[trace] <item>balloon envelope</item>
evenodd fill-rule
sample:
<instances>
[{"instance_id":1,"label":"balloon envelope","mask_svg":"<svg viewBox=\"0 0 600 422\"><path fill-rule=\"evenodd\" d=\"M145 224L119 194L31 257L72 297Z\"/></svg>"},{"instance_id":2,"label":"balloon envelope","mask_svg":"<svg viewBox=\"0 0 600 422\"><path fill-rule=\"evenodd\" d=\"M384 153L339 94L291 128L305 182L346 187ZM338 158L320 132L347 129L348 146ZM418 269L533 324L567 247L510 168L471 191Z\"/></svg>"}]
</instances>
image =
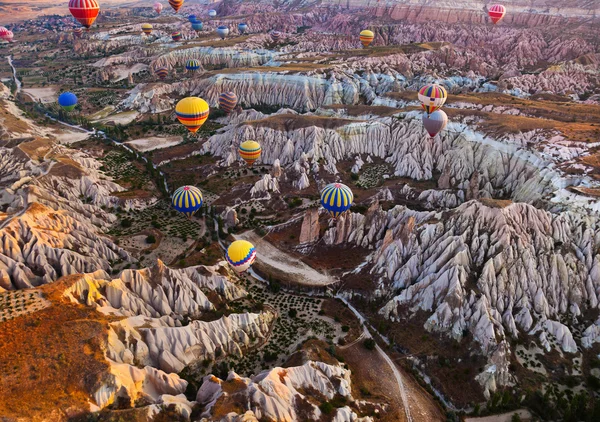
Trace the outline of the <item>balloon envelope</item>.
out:
<instances>
[{"instance_id":1,"label":"balloon envelope","mask_svg":"<svg viewBox=\"0 0 600 422\"><path fill-rule=\"evenodd\" d=\"M422 117L423 124L426 130L429 134L432 139L441 131L446 127L448 120L447 114L442 110L437 110L430 114L424 113Z\"/></svg>"},{"instance_id":2,"label":"balloon envelope","mask_svg":"<svg viewBox=\"0 0 600 422\"><path fill-rule=\"evenodd\" d=\"M228 114L235 109L236 105L237 105L238 99L237 95L233 92L225 92L220 95L218 100L219 106L224 112Z\"/></svg>"},{"instance_id":3,"label":"balloon envelope","mask_svg":"<svg viewBox=\"0 0 600 422\"><path fill-rule=\"evenodd\" d=\"M99 3L95 0L70 0L68 6L71 13L76 20L81 23L82 26L89 29L97 17L99 13Z\"/></svg>"},{"instance_id":4,"label":"balloon envelope","mask_svg":"<svg viewBox=\"0 0 600 422\"><path fill-rule=\"evenodd\" d=\"M162 80L164 80L168 75L168 69L165 67L160 67L155 70L155 74Z\"/></svg>"},{"instance_id":5,"label":"balloon envelope","mask_svg":"<svg viewBox=\"0 0 600 422\"><path fill-rule=\"evenodd\" d=\"M190 132L195 133L204 123L207 119L209 114L209 106L203 99L196 97L186 97L178 102L175 109L175 112L178 119Z\"/></svg>"},{"instance_id":6,"label":"balloon envelope","mask_svg":"<svg viewBox=\"0 0 600 422\"><path fill-rule=\"evenodd\" d=\"M353 194L349 187L340 183L333 183L326 186L321 193L321 204L329 213L332 217L336 218L343 213L350 209L353 201Z\"/></svg>"},{"instance_id":7,"label":"balloon envelope","mask_svg":"<svg viewBox=\"0 0 600 422\"><path fill-rule=\"evenodd\" d=\"M421 101L423 109L429 114L442 107L446 101L447 97L447 93L446 89L442 86L437 84L428 84L420 89L418 96L419 101Z\"/></svg>"},{"instance_id":8,"label":"balloon envelope","mask_svg":"<svg viewBox=\"0 0 600 422\"><path fill-rule=\"evenodd\" d=\"M157 14L160 14L163 8L163 5L161 3L157 2L155 2L153 6L154 9Z\"/></svg>"},{"instance_id":9,"label":"balloon envelope","mask_svg":"<svg viewBox=\"0 0 600 422\"><path fill-rule=\"evenodd\" d=\"M506 13L506 8L502 5L498 4L494 4L489 8L488 13L493 23L493 24L497 24L500 20L502 20Z\"/></svg>"},{"instance_id":10,"label":"balloon envelope","mask_svg":"<svg viewBox=\"0 0 600 422\"><path fill-rule=\"evenodd\" d=\"M238 30L242 35L247 29L248 25L245 23L239 23L238 26Z\"/></svg>"},{"instance_id":11,"label":"balloon envelope","mask_svg":"<svg viewBox=\"0 0 600 422\"><path fill-rule=\"evenodd\" d=\"M225 38L229 33L229 28L225 26L219 26L216 31L217 33L221 38L221 39L225 39Z\"/></svg>"},{"instance_id":12,"label":"balloon envelope","mask_svg":"<svg viewBox=\"0 0 600 422\"><path fill-rule=\"evenodd\" d=\"M181 32L177 31L171 34L172 38L172 40L176 42L180 41L182 36L181 37Z\"/></svg>"},{"instance_id":13,"label":"balloon envelope","mask_svg":"<svg viewBox=\"0 0 600 422\"><path fill-rule=\"evenodd\" d=\"M169 0L169 3L175 12L176 13L177 13L179 9L183 6L184 0Z\"/></svg>"},{"instance_id":14,"label":"balloon envelope","mask_svg":"<svg viewBox=\"0 0 600 422\"><path fill-rule=\"evenodd\" d=\"M214 17L218 15L217 14L216 10L210 9L212 10L209 10L208 14L210 17Z\"/></svg>"},{"instance_id":15,"label":"balloon envelope","mask_svg":"<svg viewBox=\"0 0 600 422\"><path fill-rule=\"evenodd\" d=\"M186 66L185 66L187 70L194 71L198 70L201 66L200 62L198 60L194 59L191 59L186 62Z\"/></svg>"},{"instance_id":16,"label":"balloon envelope","mask_svg":"<svg viewBox=\"0 0 600 422\"><path fill-rule=\"evenodd\" d=\"M83 34L83 28L79 27L75 28L74 27L73 32L74 36L78 38L81 38ZM1 38L1 34L0 36Z\"/></svg>"},{"instance_id":17,"label":"balloon envelope","mask_svg":"<svg viewBox=\"0 0 600 422\"><path fill-rule=\"evenodd\" d=\"M281 38L282 34L281 32L277 31L272 31L270 35L274 41L277 41Z\"/></svg>"},{"instance_id":18,"label":"balloon envelope","mask_svg":"<svg viewBox=\"0 0 600 422\"><path fill-rule=\"evenodd\" d=\"M251 140L247 140L240 144L239 150L240 156L247 164L249 166L253 165L254 162L260 158L261 154L261 147L258 142Z\"/></svg>"},{"instance_id":19,"label":"balloon envelope","mask_svg":"<svg viewBox=\"0 0 600 422\"><path fill-rule=\"evenodd\" d=\"M191 23L191 25L193 30L195 30L197 32L201 31L203 28L203 23L198 21Z\"/></svg>"},{"instance_id":20,"label":"balloon envelope","mask_svg":"<svg viewBox=\"0 0 600 422\"><path fill-rule=\"evenodd\" d=\"M194 23L197 20L196 15L190 15L189 14L188 19L190 23Z\"/></svg>"},{"instance_id":21,"label":"balloon envelope","mask_svg":"<svg viewBox=\"0 0 600 422\"><path fill-rule=\"evenodd\" d=\"M365 48L369 46L373 40L374 38L374 34L372 31L368 30L364 30L360 32L359 38L362 44Z\"/></svg>"},{"instance_id":22,"label":"balloon envelope","mask_svg":"<svg viewBox=\"0 0 600 422\"><path fill-rule=\"evenodd\" d=\"M172 198L172 205L174 209L190 217L200 209L203 202L202 192L194 186L182 186L175 191Z\"/></svg>"},{"instance_id":23,"label":"balloon envelope","mask_svg":"<svg viewBox=\"0 0 600 422\"><path fill-rule=\"evenodd\" d=\"M64 109L68 111L70 111L74 109L78 102L77 96L74 94L70 92L63 92L58 98L58 104Z\"/></svg>"},{"instance_id":24,"label":"balloon envelope","mask_svg":"<svg viewBox=\"0 0 600 422\"><path fill-rule=\"evenodd\" d=\"M149 35L151 34L153 28L152 25L148 23L145 23L141 25L141 28L144 34Z\"/></svg>"},{"instance_id":25,"label":"balloon envelope","mask_svg":"<svg viewBox=\"0 0 600 422\"><path fill-rule=\"evenodd\" d=\"M256 259L256 251L253 244L245 240L235 240L228 248L226 254L226 259L236 273L241 273L249 269L250 267Z\"/></svg>"}]
</instances>

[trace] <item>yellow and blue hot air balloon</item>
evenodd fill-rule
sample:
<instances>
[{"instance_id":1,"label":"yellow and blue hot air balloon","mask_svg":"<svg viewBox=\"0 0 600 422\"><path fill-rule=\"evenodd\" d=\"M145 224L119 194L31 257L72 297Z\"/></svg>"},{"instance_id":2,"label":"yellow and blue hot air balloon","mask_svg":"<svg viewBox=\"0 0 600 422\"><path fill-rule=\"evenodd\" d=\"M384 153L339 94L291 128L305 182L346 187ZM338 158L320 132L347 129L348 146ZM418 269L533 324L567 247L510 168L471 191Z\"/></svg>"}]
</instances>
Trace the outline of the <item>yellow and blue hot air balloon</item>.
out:
<instances>
[{"instance_id":1,"label":"yellow and blue hot air balloon","mask_svg":"<svg viewBox=\"0 0 600 422\"><path fill-rule=\"evenodd\" d=\"M74 109L78 102L77 96L71 92L63 92L58 98L58 103L61 107L67 111L71 111Z\"/></svg>"},{"instance_id":2,"label":"yellow and blue hot air balloon","mask_svg":"<svg viewBox=\"0 0 600 422\"><path fill-rule=\"evenodd\" d=\"M191 59L186 62L186 69L190 71L195 71L199 69L200 69L201 65L199 61L195 59Z\"/></svg>"},{"instance_id":3,"label":"yellow and blue hot air balloon","mask_svg":"<svg viewBox=\"0 0 600 422\"><path fill-rule=\"evenodd\" d=\"M178 119L190 132L195 133L197 132L207 119L209 114L209 107L205 100L198 97L186 97L178 102L175 109L175 112Z\"/></svg>"},{"instance_id":4,"label":"yellow and blue hot air balloon","mask_svg":"<svg viewBox=\"0 0 600 422\"><path fill-rule=\"evenodd\" d=\"M350 209L353 201L353 193L349 187L340 183L333 183L326 186L321 193L321 204L329 213L334 218L336 218L343 213Z\"/></svg>"},{"instance_id":5,"label":"yellow and blue hot air balloon","mask_svg":"<svg viewBox=\"0 0 600 422\"><path fill-rule=\"evenodd\" d=\"M175 191L172 198L172 205L174 209L190 217L200 209L203 202L202 192L194 186L182 186Z\"/></svg>"},{"instance_id":6,"label":"yellow and blue hot air balloon","mask_svg":"<svg viewBox=\"0 0 600 422\"><path fill-rule=\"evenodd\" d=\"M240 273L244 272L250 268L256 258L256 251L253 244L245 240L235 240L228 248L226 254L226 259L236 273Z\"/></svg>"},{"instance_id":7,"label":"yellow and blue hot air balloon","mask_svg":"<svg viewBox=\"0 0 600 422\"><path fill-rule=\"evenodd\" d=\"M246 162L248 166L252 166L254 162L260 158L261 154L261 147L259 143L253 140L247 140L240 144L239 151L241 158Z\"/></svg>"},{"instance_id":8,"label":"yellow and blue hot air balloon","mask_svg":"<svg viewBox=\"0 0 600 422\"><path fill-rule=\"evenodd\" d=\"M142 32L147 35L150 35L153 29L153 26L149 23L145 23L141 25Z\"/></svg>"}]
</instances>

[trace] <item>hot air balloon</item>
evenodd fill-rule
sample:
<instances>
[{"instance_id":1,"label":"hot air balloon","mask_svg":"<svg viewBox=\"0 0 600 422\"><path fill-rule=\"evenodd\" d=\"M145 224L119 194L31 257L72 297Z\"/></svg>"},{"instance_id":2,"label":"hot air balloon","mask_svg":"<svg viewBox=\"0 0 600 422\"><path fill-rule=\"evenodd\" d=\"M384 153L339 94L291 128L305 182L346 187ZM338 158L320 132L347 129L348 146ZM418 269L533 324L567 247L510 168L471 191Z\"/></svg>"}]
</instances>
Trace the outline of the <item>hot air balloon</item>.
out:
<instances>
[{"instance_id":1,"label":"hot air balloon","mask_svg":"<svg viewBox=\"0 0 600 422\"><path fill-rule=\"evenodd\" d=\"M145 23L141 25L141 28L144 34L149 35L151 34L153 28L151 24L149 23Z\"/></svg>"},{"instance_id":2,"label":"hot air balloon","mask_svg":"<svg viewBox=\"0 0 600 422\"><path fill-rule=\"evenodd\" d=\"M195 133L204 123L207 119L209 114L209 106L203 99L196 97L186 97L178 102L175 109L175 112L178 119L190 132Z\"/></svg>"},{"instance_id":3,"label":"hot air balloon","mask_svg":"<svg viewBox=\"0 0 600 422\"><path fill-rule=\"evenodd\" d=\"M326 186L321 193L321 204L329 213L334 218L336 218L343 213L350 209L353 201L353 194L349 187L340 183L333 183Z\"/></svg>"},{"instance_id":4,"label":"hot air balloon","mask_svg":"<svg viewBox=\"0 0 600 422\"><path fill-rule=\"evenodd\" d=\"M256 258L256 251L253 244L245 240L235 240L228 248L226 254L226 259L236 273L242 273L248 270L255 260Z\"/></svg>"},{"instance_id":5,"label":"hot air balloon","mask_svg":"<svg viewBox=\"0 0 600 422\"><path fill-rule=\"evenodd\" d=\"M198 21L191 23L191 25L193 30L197 32L200 32L203 28L203 23Z\"/></svg>"},{"instance_id":6,"label":"hot air balloon","mask_svg":"<svg viewBox=\"0 0 600 422\"><path fill-rule=\"evenodd\" d=\"M160 15L162 11L163 7L163 5L161 3L157 2L155 2L153 6L154 9L157 14Z\"/></svg>"},{"instance_id":7,"label":"hot air balloon","mask_svg":"<svg viewBox=\"0 0 600 422\"><path fill-rule=\"evenodd\" d=\"M182 36L180 31L176 31L171 34L172 38L172 40L176 42L180 41Z\"/></svg>"},{"instance_id":8,"label":"hot air balloon","mask_svg":"<svg viewBox=\"0 0 600 422\"><path fill-rule=\"evenodd\" d=\"M239 23L238 26L238 31L241 33L239 34L244 34L247 29L248 25L245 23Z\"/></svg>"},{"instance_id":9,"label":"hot air balloon","mask_svg":"<svg viewBox=\"0 0 600 422\"><path fill-rule=\"evenodd\" d=\"M189 22L192 23L196 22L197 18L196 19L196 15L189 15L188 18Z\"/></svg>"},{"instance_id":10,"label":"hot air balloon","mask_svg":"<svg viewBox=\"0 0 600 422\"><path fill-rule=\"evenodd\" d=\"M211 17L216 17L217 15L217 14L216 10L212 9L210 11L209 9L208 15Z\"/></svg>"},{"instance_id":11,"label":"hot air balloon","mask_svg":"<svg viewBox=\"0 0 600 422\"><path fill-rule=\"evenodd\" d=\"M225 39L229 32L229 28L225 26L219 26L216 31L217 33L221 38L221 39Z\"/></svg>"},{"instance_id":12,"label":"hot air balloon","mask_svg":"<svg viewBox=\"0 0 600 422\"><path fill-rule=\"evenodd\" d=\"M74 94L70 92L64 92L58 96L58 103L63 109L67 111L71 111L74 109L78 102L77 96Z\"/></svg>"},{"instance_id":13,"label":"hot air balloon","mask_svg":"<svg viewBox=\"0 0 600 422\"><path fill-rule=\"evenodd\" d=\"M442 107L446 101L447 97L447 93L444 87L440 85L436 84L428 84L420 89L418 95L418 99L420 100L425 111L429 114Z\"/></svg>"},{"instance_id":14,"label":"hot air balloon","mask_svg":"<svg viewBox=\"0 0 600 422\"><path fill-rule=\"evenodd\" d=\"M83 26L88 29L89 29L95 20L99 13L99 3L95 0L70 0L68 6L71 13L76 20Z\"/></svg>"},{"instance_id":15,"label":"hot air balloon","mask_svg":"<svg viewBox=\"0 0 600 422\"><path fill-rule=\"evenodd\" d=\"M77 27L73 29L73 33L76 38L81 38L83 34L83 28L79 27Z\"/></svg>"},{"instance_id":16,"label":"hot air balloon","mask_svg":"<svg viewBox=\"0 0 600 422\"><path fill-rule=\"evenodd\" d=\"M182 186L175 191L172 198L172 205L174 209L184 214L188 217L190 217L200 209L203 202L202 192L194 186Z\"/></svg>"},{"instance_id":17,"label":"hot air balloon","mask_svg":"<svg viewBox=\"0 0 600 422\"><path fill-rule=\"evenodd\" d=\"M374 38L374 34L372 31L368 30L364 30L360 32L359 38L361 43L362 43L363 47L367 48L372 42Z\"/></svg>"},{"instance_id":18,"label":"hot air balloon","mask_svg":"<svg viewBox=\"0 0 600 422\"><path fill-rule=\"evenodd\" d=\"M272 31L270 34L272 39L276 42L281 38L282 34L281 32L277 31Z\"/></svg>"},{"instance_id":19,"label":"hot air balloon","mask_svg":"<svg viewBox=\"0 0 600 422\"><path fill-rule=\"evenodd\" d=\"M8 30L4 38L3 39L8 42L12 42L14 37L14 35L12 31Z\"/></svg>"},{"instance_id":20,"label":"hot air balloon","mask_svg":"<svg viewBox=\"0 0 600 422\"><path fill-rule=\"evenodd\" d=\"M14 35L13 32L4 27L0 27L0 39L4 41L11 42L13 38Z\"/></svg>"},{"instance_id":21,"label":"hot air balloon","mask_svg":"<svg viewBox=\"0 0 600 422\"><path fill-rule=\"evenodd\" d=\"M493 24L497 24L498 22L502 20L506 13L506 8L502 5L498 4L494 4L489 8L488 13L493 23Z\"/></svg>"},{"instance_id":22,"label":"hot air balloon","mask_svg":"<svg viewBox=\"0 0 600 422\"><path fill-rule=\"evenodd\" d=\"M444 129L448 121L448 116L443 110L439 109L430 114L424 113L422 118L423 124L426 130L429 134L431 138L434 138L438 133Z\"/></svg>"},{"instance_id":23,"label":"hot air balloon","mask_svg":"<svg viewBox=\"0 0 600 422\"><path fill-rule=\"evenodd\" d=\"M198 60L194 59L191 59L187 61L185 66L187 70L194 71L200 69L201 65L201 64Z\"/></svg>"},{"instance_id":24,"label":"hot air balloon","mask_svg":"<svg viewBox=\"0 0 600 422\"><path fill-rule=\"evenodd\" d=\"M160 67L155 70L155 74L159 79L164 80L168 75L168 69L165 67Z\"/></svg>"},{"instance_id":25,"label":"hot air balloon","mask_svg":"<svg viewBox=\"0 0 600 422\"><path fill-rule=\"evenodd\" d=\"M261 154L261 147L258 142L251 140L247 140L240 144L239 149L240 157L245 161L248 166L252 166L254 162L260 158Z\"/></svg>"},{"instance_id":26,"label":"hot air balloon","mask_svg":"<svg viewBox=\"0 0 600 422\"><path fill-rule=\"evenodd\" d=\"M233 92L225 92L220 95L218 100L219 106L225 113L229 114L233 111L237 104L238 100L237 95Z\"/></svg>"},{"instance_id":27,"label":"hot air balloon","mask_svg":"<svg viewBox=\"0 0 600 422\"><path fill-rule=\"evenodd\" d=\"M179 9L183 6L184 0L169 0L169 3L175 12L176 13L177 13Z\"/></svg>"}]
</instances>

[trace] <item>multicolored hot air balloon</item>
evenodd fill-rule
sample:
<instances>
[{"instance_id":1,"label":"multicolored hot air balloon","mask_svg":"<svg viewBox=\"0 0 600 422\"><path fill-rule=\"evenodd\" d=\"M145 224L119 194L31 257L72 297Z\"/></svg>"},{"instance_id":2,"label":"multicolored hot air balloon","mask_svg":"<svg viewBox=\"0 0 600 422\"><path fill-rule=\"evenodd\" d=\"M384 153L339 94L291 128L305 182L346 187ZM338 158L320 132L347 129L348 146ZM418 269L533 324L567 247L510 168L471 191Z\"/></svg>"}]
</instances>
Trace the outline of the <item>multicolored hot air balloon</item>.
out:
<instances>
[{"instance_id":1,"label":"multicolored hot air balloon","mask_svg":"<svg viewBox=\"0 0 600 422\"><path fill-rule=\"evenodd\" d=\"M79 27L77 27L73 29L73 35L77 38L81 38L83 34L83 28Z\"/></svg>"},{"instance_id":2,"label":"multicolored hot air balloon","mask_svg":"<svg viewBox=\"0 0 600 422\"><path fill-rule=\"evenodd\" d=\"M493 24L497 24L498 22L502 20L506 13L506 9L503 5L497 4L493 4L488 10L488 14L492 20Z\"/></svg>"},{"instance_id":3,"label":"multicolored hot air balloon","mask_svg":"<svg viewBox=\"0 0 600 422\"><path fill-rule=\"evenodd\" d=\"M78 102L77 96L74 94L70 92L64 92L58 96L58 103L63 109L67 111L71 111L74 109Z\"/></svg>"},{"instance_id":4,"label":"multicolored hot air balloon","mask_svg":"<svg viewBox=\"0 0 600 422\"><path fill-rule=\"evenodd\" d=\"M181 40L182 36L180 31L176 31L171 34L171 36L173 41L177 42Z\"/></svg>"},{"instance_id":5,"label":"multicolored hot air balloon","mask_svg":"<svg viewBox=\"0 0 600 422\"><path fill-rule=\"evenodd\" d=\"M222 38L220 39L225 39L225 38L229 33L229 28L226 26L219 26L216 30L217 34Z\"/></svg>"},{"instance_id":6,"label":"multicolored hot air balloon","mask_svg":"<svg viewBox=\"0 0 600 422\"><path fill-rule=\"evenodd\" d=\"M209 9L208 15L211 17L216 17L217 15L217 14L216 10L212 9L210 11Z\"/></svg>"},{"instance_id":7,"label":"multicolored hot air balloon","mask_svg":"<svg viewBox=\"0 0 600 422\"><path fill-rule=\"evenodd\" d=\"M155 74L159 79L164 80L168 75L168 69L165 67L160 67L155 70Z\"/></svg>"},{"instance_id":8,"label":"multicolored hot air balloon","mask_svg":"<svg viewBox=\"0 0 600 422\"><path fill-rule=\"evenodd\" d=\"M178 102L175 109L175 112L178 119L191 133L196 133L198 130L204 123L207 119L209 114L209 106L203 99L196 97L186 97Z\"/></svg>"},{"instance_id":9,"label":"multicolored hot air balloon","mask_svg":"<svg viewBox=\"0 0 600 422\"><path fill-rule=\"evenodd\" d=\"M448 116L443 110L439 109L430 114L424 113L422 117L423 125L429 134L432 139L441 131L446 127L448 120Z\"/></svg>"},{"instance_id":10,"label":"multicolored hot air balloon","mask_svg":"<svg viewBox=\"0 0 600 422\"><path fill-rule=\"evenodd\" d=\"M191 24L193 30L197 32L197 33L201 31L203 28L203 23L199 21L196 21Z\"/></svg>"},{"instance_id":11,"label":"multicolored hot air balloon","mask_svg":"<svg viewBox=\"0 0 600 422\"><path fill-rule=\"evenodd\" d=\"M219 106L224 112L228 114L235 109L236 105L237 105L238 99L237 95L233 92L225 92L219 95L218 102Z\"/></svg>"},{"instance_id":12,"label":"multicolored hot air balloon","mask_svg":"<svg viewBox=\"0 0 600 422\"><path fill-rule=\"evenodd\" d=\"M188 18L189 22L192 23L193 23L197 21L196 15L189 15Z\"/></svg>"},{"instance_id":13,"label":"multicolored hot air balloon","mask_svg":"<svg viewBox=\"0 0 600 422\"><path fill-rule=\"evenodd\" d=\"M183 6L184 2L184 0L169 0L169 3L175 12L176 13L177 13L179 9Z\"/></svg>"},{"instance_id":14,"label":"multicolored hot air balloon","mask_svg":"<svg viewBox=\"0 0 600 422\"><path fill-rule=\"evenodd\" d=\"M336 218L351 208L353 200L353 194L349 187L340 183L333 183L326 186L321 193L321 204L329 213L334 218Z\"/></svg>"},{"instance_id":15,"label":"multicolored hot air balloon","mask_svg":"<svg viewBox=\"0 0 600 422\"><path fill-rule=\"evenodd\" d=\"M247 140L240 144L239 149L240 157L245 161L248 166L252 166L254 162L260 158L261 154L261 147L258 142L251 140Z\"/></svg>"},{"instance_id":16,"label":"multicolored hot air balloon","mask_svg":"<svg viewBox=\"0 0 600 422\"><path fill-rule=\"evenodd\" d=\"M421 101L423 109L429 114L433 113L434 111L439 109L443 106L446 101L447 97L447 93L446 89L442 86L437 84L428 84L420 89L418 96L419 101Z\"/></svg>"},{"instance_id":17,"label":"multicolored hot air balloon","mask_svg":"<svg viewBox=\"0 0 600 422\"><path fill-rule=\"evenodd\" d=\"M278 31L272 31L270 34L272 39L276 42L282 37L282 33Z\"/></svg>"},{"instance_id":18,"label":"multicolored hot air balloon","mask_svg":"<svg viewBox=\"0 0 600 422\"><path fill-rule=\"evenodd\" d=\"M0 39L4 41L10 42L12 41L14 36L13 32L4 27L0 27Z\"/></svg>"},{"instance_id":19,"label":"multicolored hot air balloon","mask_svg":"<svg viewBox=\"0 0 600 422\"><path fill-rule=\"evenodd\" d=\"M200 61L199 61L195 59L191 59L187 61L185 66L187 70L191 71L195 71L199 69L200 69L201 65Z\"/></svg>"},{"instance_id":20,"label":"multicolored hot air balloon","mask_svg":"<svg viewBox=\"0 0 600 422\"><path fill-rule=\"evenodd\" d=\"M154 9L157 14L160 15L163 9L163 5L159 2L155 2L153 6Z\"/></svg>"},{"instance_id":21,"label":"multicolored hot air balloon","mask_svg":"<svg viewBox=\"0 0 600 422\"><path fill-rule=\"evenodd\" d=\"M203 202L202 192L194 186L182 186L175 191L172 198L172 205L174 209L184 214L188 217L192 217L201 207Z\"/></svg>"},{"instance_id":22,"label":"multicolored hot air balloon","mask_svg":"<svg viewBox=\"0 0 600 422\"><path fill-rule=\"evenodd\" d=\"M71 13L76 20L83 26L88 29L90 28L97 17L99 13L99 3L95 0L70 0L68 6Z\"/></svg>"},{"instance_id":23,"label":"multicolored hot air balloon","mask_svg":"<svg viewBox=\"0 0 600 422\"><path fill-rule=\"evenodd\" d=\"M153 26L149 23L145 23L141 25L142 32L147 35L150 35L152 32Z\"/></svg>"},{"instance_id":24,"label":"multicolored hot air balloon","mask_svg":"<svg viewBox=\"0 0 600 422\"><path fill-rule=\"evenodd\" d=\"M372 31L368 30L364 30L360 32L359 38L364 48L366 48L371 44L374 39L374 34Z\"/></svg>"},{"instance_id":25,"label":"multicolored hot air balloon","mask_svg":"<svg viewBox=\"0 0 600 422\"><path fill-rule=\"evenodd\" d=\"M226 254L226 259L236 273L242 273L248 270L255 260L256 258L256 250L253 244L245 240L235 240L228 248Z\"/></svg>"},{"instance_id":26,"label":"multicolored hot air balloon","mask_svg":"<svg viewBox=\"0 0 600 422\"><path fill-rule=\"evenodd\" d=\"M249 26L245 23L239 23L238 26L238 31L241 33L239 34L244 34L248 27Z\"/></svg>"}]
</instances>

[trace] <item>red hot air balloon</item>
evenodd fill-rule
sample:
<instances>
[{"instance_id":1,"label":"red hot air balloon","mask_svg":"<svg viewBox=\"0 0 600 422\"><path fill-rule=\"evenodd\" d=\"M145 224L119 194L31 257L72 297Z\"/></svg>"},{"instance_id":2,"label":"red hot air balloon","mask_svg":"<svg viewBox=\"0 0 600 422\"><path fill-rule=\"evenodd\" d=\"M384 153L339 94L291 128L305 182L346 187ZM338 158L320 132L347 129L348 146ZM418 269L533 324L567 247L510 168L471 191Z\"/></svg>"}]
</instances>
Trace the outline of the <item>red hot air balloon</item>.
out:
<instances>
[{"instance_id":1,"label":"red hot air balloon","mask_svg":"<svg viewBox=\"0 0 600 422\"><path fill-rule=\"evenodd\" d=\"M99 3L95 0L69 0L69 9L74 18L81 23L81 25L88 29L90 28L97 17L99 13Z\"/></svg>"},{"instance_id":2,"label":"red hot air balloon","mask_svg":"<svg viewBox=\"0 0 600 422\"><path fill-rule=\"evenodd\" d=\"M488 13L493 23L493 24L497 24L500 20L502 20L506 13L506 8L502 5L498 4L494 4L489 8Z\"/></svg>"}]
</instances>

